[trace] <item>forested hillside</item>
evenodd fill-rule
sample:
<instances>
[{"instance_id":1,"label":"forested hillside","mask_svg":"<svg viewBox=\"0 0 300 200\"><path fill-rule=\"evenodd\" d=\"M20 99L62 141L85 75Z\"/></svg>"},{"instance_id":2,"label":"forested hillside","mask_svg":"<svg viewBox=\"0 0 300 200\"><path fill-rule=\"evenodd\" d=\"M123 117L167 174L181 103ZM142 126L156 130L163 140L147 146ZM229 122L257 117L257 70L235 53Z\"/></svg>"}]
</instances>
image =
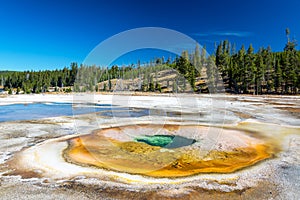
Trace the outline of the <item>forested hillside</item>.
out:
<instances>
[{"instance_id":1,"label":"forested hillside","mask_svg":"<svg viewBox=\"0 0 300 200\"><path fill-rule=\"evenodd\" d=\"M247 48L243 45L240 49L236 50L235 46L226 40L219 43L216 47L214 54L207 56L205 48L201 48L197 45L193 52L184 51L181 56L166 61L162 58L158 58L148 63L142 65L138 62L129 66L121 66L103 67L78 65L77 63L71 63L70 67L57 70L13 72L9 71L0 71L0 84L4 89L10 93L37 93L50 91L50 88L54 88L54 91L76 92L93 91L110 91L118 89L124 89L138 91L163 92L195 92L199 93L208 92L216 92L221 89L220 82L222 80L226 92L241 94L299 94L300 82L300 52L296 50L296 41L289 39L289 31L287 28L286 32L287 38L287 42L282 52L273 52L271 47L261 48L255 51L251 45ZM116 80L125 80L121 84Z\"/></svg>"}]
</instances>

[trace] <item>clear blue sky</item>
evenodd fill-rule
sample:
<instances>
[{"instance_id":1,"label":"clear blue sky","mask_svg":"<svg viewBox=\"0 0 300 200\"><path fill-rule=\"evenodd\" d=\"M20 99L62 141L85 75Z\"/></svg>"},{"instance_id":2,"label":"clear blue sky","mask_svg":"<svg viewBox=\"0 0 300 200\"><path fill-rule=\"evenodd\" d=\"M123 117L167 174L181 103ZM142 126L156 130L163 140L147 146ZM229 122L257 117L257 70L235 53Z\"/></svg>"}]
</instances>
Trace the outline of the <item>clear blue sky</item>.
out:
<instances>
[{"instance_id":1,"label":"clear blue sky","mask_svg":"<svg viewBox=\"0 0 300 200\"><path fill-rule=\"evenodd\" d=\"M179 0L99 0L0 0L0 70L30 70L63 68L74 61L80 63L95 46L109 37L122 31L134 28L151 26L173 29L188 35L207 47L209 53L213 53L215 41L226 40L236 43L238 49L243 42L247 47L251 42L256 50L261 46L270 46L275 51L281 51L286 41L284 28L289 27L291 31L291 37L300 40L300 0L286 0L282 1L270 0L253 0L249 1L233 0Z\"/></svg>"}]
</instances>

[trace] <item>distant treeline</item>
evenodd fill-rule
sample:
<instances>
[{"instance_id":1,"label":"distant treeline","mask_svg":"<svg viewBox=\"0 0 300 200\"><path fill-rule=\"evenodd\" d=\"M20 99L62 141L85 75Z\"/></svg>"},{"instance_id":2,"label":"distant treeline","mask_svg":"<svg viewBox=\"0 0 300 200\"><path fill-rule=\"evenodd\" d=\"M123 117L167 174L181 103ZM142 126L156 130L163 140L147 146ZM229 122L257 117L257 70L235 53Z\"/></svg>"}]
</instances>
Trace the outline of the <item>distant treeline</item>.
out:
<instances>
[{"instance_id":1,"label":"distant treeline","mask_svg":"<svg viewBox=\"0 0 300 200\"><path fill-rule=\"evenodd\" d=\"M226 90L234 93L259 94L295 94L299 93L300 83L300 52L295 49L296 45L295 41L288 41L283 52L272 52L270 47L266 48L260 48L256 54L251 44L246 51L244 46L236 53L228 41L224 41L218 45L215 56L213 56L209 59L213 60L222 76Z\"/></svg>"},{"instance_id":2,"label":"distant treeline","mask_svg":"<svg viewBox=\"0 0 300 200\"><path fill-rule=\"evenodd\" d=\"M70 68L66 68L66 67L61 70L56 70L34 71L26 71L22 72L12 71L0 71L0 84L4 86L4 90L10 91L13 89L17 89L18 92L22 90L25 93L37 93L46 92L49 87L55 87L57 88L66 86L70 86L74 84L76 78L78 67L76 63L72 63Z\"/></svg>"},{"instance_id":3,"label":"distant treeline","mask_svg":"<svg viewBox=\"0 0 300 200\"><path fill-rule=\"evenodd\" d=\"M300 82L300 52L296 50L296 41L289 39L289 31L287 28L286 32L287 38L287 42L282 52L272 52L271 48L261 48L255 53L251 44L246 50L244 45L237 51L234 45L227 41L220 42L217 46L214 54L207 56L205 48L201 48L197 45L193 52L184 51L181 55L173 60L169 59L165 61L164 58L159 58L142 65L138 61L136 65L122 66L102 67L78 65L77 63L71 63L70 67L59 70L31 71L18 72L0 71L0 84L11 93L13 89L19 94L21 90L25 93L33 93L48 92L50 87L57 91L63 88L67 92L99 91L100 90L111 91L113 87L111 81L114 79L139 79L140 83L138 87L138 91L161 91L161 84L157 77L157 73L168 69L175 70L184 78L183 85L190 84L189 88L194 92L209 92L215 92L220 91L224 85L226 92L241 94L299 94ZM174 91L179 91L173 87L177 87L178 80L174 80L172 86ZM99 82L105 82L103 88L99 88Z\"/></svg>"}]
</instances>

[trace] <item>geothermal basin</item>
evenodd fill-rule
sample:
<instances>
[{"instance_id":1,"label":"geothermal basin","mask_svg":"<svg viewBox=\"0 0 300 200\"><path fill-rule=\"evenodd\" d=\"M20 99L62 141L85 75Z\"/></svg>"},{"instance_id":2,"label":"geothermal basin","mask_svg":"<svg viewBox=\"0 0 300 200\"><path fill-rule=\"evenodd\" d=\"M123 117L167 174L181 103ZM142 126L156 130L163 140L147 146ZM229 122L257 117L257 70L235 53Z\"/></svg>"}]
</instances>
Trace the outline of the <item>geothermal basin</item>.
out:
<instances>
[{"instance_id":1,"label":"geothermal basin","mask_svg":"<svg viewBox=\"0 0 300 200\"><path fill-rule=\"evenodd\" d=\"M100 95L95 97L95 113L84 113L72 116L56 116L39 119L34 118L21 121L8 120L0 123L0 194L3 199L142 199L280 199L299 199L300 151L299 97L215 96L211 105L211 96L201 95L197 96L183 95L178 98L162 96L119 96ZM57 107L57 103L52 104L47 102L73 102L70 96L48 96L36 95L34 99L43 104L26 106L28 109L38 106L41 113L43 108ZM1 103L14 106L32 101L32 96L24 96L2 99ZM69 109L69 104L64 105ZM8 116L3 114L3 119Z\"/></svg>"},{"instance_id":2,"label":"geothermal basin","mask_svg":"<svg viewBox=\"0 0 300 200\"><path fill-rule=\"evenodd\" d=\"M76 164L84 166L92 166L116 171L149 176L154 177L174 177L189 176L201 173L229 173L245 167L250 166L260 161L271 157L274 155L276 147L264 141L254 137L249 136L246 131L242 131L201 126L183 125L153 125L135 125L110 128L95 131L91 134L68 139L69 146L64 152L64 156L67 161ZM218 136L209 141L209 136L210 132L215 132Z\"/></svg>"}]
</instances>

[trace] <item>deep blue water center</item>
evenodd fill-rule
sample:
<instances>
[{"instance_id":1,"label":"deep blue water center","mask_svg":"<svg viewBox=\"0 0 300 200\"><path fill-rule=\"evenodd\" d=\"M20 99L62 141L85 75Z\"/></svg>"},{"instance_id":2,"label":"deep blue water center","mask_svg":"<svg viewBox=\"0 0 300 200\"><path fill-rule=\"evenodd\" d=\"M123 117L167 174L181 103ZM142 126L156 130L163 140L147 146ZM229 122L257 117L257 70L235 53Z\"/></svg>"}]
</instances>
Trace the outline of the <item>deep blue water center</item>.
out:
<instances>
[{"instance_id":1,"label":"deep blue water center","mask_svg":"<svg viewBox=\"0 0 300 200\"><path fill-rule=\"evenodd\" d=\"M144 136L143 136L135 138L135 141L140 142L142 142L152 146L157 146L170 149L177 148L190 145L196 142L196 140L187 138L181 136L167 135L156 135L148 136L150 135L146 135Z\"/></svg>"}]
</instances>

